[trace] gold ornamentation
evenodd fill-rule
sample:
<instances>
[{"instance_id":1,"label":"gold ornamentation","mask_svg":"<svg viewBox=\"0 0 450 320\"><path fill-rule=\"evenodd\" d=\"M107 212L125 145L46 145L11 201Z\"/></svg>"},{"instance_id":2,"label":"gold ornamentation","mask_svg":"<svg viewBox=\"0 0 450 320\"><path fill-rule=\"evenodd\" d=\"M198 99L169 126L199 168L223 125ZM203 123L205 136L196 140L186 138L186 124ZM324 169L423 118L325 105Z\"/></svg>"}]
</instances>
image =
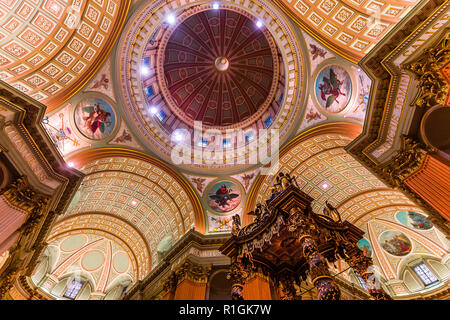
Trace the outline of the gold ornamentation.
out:
<instances>
[{"instance_id":1,"label":"gold ornamentation","mask_svg":"<svg viewBox=\"0 0 450 320\"><path fill-rule=\"evenodd\" d=\"M21 209L30 213L33 212L41 212L45 207L49 200L47 196L42 195L33 190L27 181L26 177L20 177L14 181L7 187L0 192L7 200L10 204Z\"/></svg>"},{"instance_id":2,"label":"gold ornamentation","mask_svg":"<svg viewBox=\"0 0 450 320\"><path fill-rule=\"evenodd\" d=\"M206 283L211 272L211 266L207 265L208 266L203 266L195 263L189 260L186 260L176 269L175 274L178 282L184 279L188 279L195 282L199 282Z\"/></svg>"},{"instance_id":3,"label":"gold ornamentation","mask_svg":"<svg viewBox=\"0 0 450 320\"><path fill-rule=\"evenodd\" d=\"M445 101L449 87L448 83L440 71L450 60L450 29L447 29L444 33L443 38L426 50L424 52L417 60L405 66L405 69L412 71L419 82L418 87L419 91L412 105L429 108L439 104L443 104Z\"/></svg>"},{"instance_id":4,"label":"gold ornamentation","mask_svg":"<svg viewBox=\"0 0 450 320\"><path fill-rule=\"evenodd\" d=\"M2 300L12 287L16 278L18 271L17 265L16 267L12 267L1 275L0 278L0 300Z\"/></svg>"},{"instance_id":5,"label":"gold ornamentation","mask_svg":"<svg viewBox=\"0 0 450 320\"><path fill-rule=\"evenodd\" d=\"M403 143L404 147L390 162L387 166L381 169L382 173L389 183L395 187L402 187L404 179L419 169L427 153L433 151L429 148L424 146L419 142L413 139L403 135Z\"/></svg>"},{"instance_id":6,"label":"gold ornamentation","mask_svg":"<svg viewBox=\"0 0 450 320\"><path fill-rule=\"evenodd\" d=\"M232 217L233 220L232 225L232 229L231 231L232 235L237 236L241 228L241 220L239 215L237 214Z\"/></svg>"},{"instance_id":7,"label":"gold ornamentation","mask_svg":"<svg viewBox=\"0 0 450 320\"><path fill-rule=\"evenodd\" d=\"M175 293L178 282L178 278L175 272L172 272L165 282L163 286L163 291L173 294Z\"/></svg>"}]
</instances>

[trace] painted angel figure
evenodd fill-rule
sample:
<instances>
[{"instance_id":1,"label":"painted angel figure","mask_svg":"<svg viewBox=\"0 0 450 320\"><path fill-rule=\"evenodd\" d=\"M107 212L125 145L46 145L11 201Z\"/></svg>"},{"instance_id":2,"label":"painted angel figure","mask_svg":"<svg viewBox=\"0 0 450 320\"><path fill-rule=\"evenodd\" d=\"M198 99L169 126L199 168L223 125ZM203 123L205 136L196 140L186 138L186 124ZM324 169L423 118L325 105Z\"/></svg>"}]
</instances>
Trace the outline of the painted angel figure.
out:
<instances>
[{"instance_id":1,"label":"painted angel figure","mask_svg":"<svg viewBox=\"0 0 450 320\"><path fill-rule=\"evenodd\" d=\"M83 117L85 127L94 135L98 129L102 134L105 129L105 125L108 126L112 123L109 119L111 117L111 113L106 111L101 108L99 104L95 103L94 106L91 106L83 108L84 113L85 111L89 115Z\"/></svg>"},{"instance_id":2,"label":"painted angel figure","mask_svg":"<svg viewBox=\"0 0 450 320\"><path fill-rule=\"evenodd\" d=\"M332 68L330 68L330 79L324 76L321 84L317 85L320 90L320 95L323 100L327 102L325 108L328 109L334 102L339 103L337 99L340 95L346 96L346 93L341 92L340 87L344 82L344 80L339 80L336 75Z\"/></svg>"},{"instance_id":3,"label":"painted angel figure","mask_svg":"<svg viewBox=\"0 0 450 320\"><path fill-rule=\"evenodd\" d=\"M313 44L310 44L310 52L312 56L312 60L314 60L319 56L324 59L327 52L324 50Z\"/></svg>"}]
</instances>

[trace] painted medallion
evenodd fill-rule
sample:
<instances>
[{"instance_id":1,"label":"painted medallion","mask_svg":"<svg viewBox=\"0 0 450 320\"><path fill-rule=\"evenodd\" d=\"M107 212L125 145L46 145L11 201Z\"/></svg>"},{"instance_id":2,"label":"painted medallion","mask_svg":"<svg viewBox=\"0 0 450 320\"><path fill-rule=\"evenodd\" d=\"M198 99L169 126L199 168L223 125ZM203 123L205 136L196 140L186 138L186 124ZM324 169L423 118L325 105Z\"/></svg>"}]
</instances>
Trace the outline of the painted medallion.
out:
<instances>
[{"instance_id":1,"label":"painted medallion","mask_svg":"<svg viewBox=\"0 0 450 320\"><path fill-rule=\"evenodd\" d=\"M116 122L116 118L115 113L111 106L102 99L94 98L81 101L76 107L74 112L75 114L75 123L80 132L86 137L93 140L102 140L110 136L114 129Z\"/></svg>"},{"instance_id":2,"label":"painted medallion","mask_svg":"<svg viewBox=\"0 0 450 320\"><path fill-rule=\"evenodd\" d=\"M372 249L370 244L368 240L364 238L361 238L357 243L358 248L362 251L363 251L364 256L369 257L373 256L372 255Z\"/></svg>"},{"instance_id":3,"label":"painted medallion","mask_svg":"<svg viewBox=\"0 0 450 320\"><path fill-rule=\"evenodd\" d=\"M389 253L396 256L404 256L411 252L412 246L411 242L407 236L400 232L396 231L384 231L379 238L379 242L383 249Z\"/></svg>"},{"instance_id":4,"label":"painted medallion","mask_svg":"<svg viewBox=\"0 0 450 320\"><path fill-rule=\"evenodd\" d=\"M241 193L238 187L234 183L227 181L222 181L215 184L210 190L208 194L208 203L210 207L214 210L218 212L228 212L238 207L241 201Z\"/></svg>"},{"instance_id":5,"label":"painted medallion","mask_svg":"<svg viewBox=\"0 0 450 320\"><path fill-rule=\"evenodd\" d=\"M432 228L433 226L432 224L425 215L416 212L408 211L401 211L396 214L396 217L399 222L408 227L420 230L427 230Z\"/></svg>"},{"instance_id":6,"label":"painted medallion","mask_svg":"<svg viewBox=\"0 0 450 320\"><path fill-rule=\"evenodd\" d=\"M347 71L341 67L333 65L325 68L320 72L315 83L315 89L316 97L320 105L329 112L338 113L345 109L350 99L352 91L352 85L350 77Z\"/></svg>"}]
</instances>

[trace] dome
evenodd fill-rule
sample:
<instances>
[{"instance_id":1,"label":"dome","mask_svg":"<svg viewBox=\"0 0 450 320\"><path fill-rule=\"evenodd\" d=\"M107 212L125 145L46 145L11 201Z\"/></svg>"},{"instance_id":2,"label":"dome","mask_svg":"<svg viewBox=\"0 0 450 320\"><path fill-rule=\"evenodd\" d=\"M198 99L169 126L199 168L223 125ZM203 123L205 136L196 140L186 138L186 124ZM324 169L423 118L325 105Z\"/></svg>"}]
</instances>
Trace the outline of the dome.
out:
<instances>
[{"instance_id":1,"label":"dome","mask_svg":"<svg viewBox=\"0 0 450 320\"><path fill-rule=\"evenodd\" d=\"M192 125L194 121L202 121L203 126L220 127L248 123L261 115L273 101L279 77L278 53L274 42L269 32L259 24L257 19L245 13L232 10L217 10L211 9L192 14L181 15L180 19L186 18L175 26L166 30L158 50L158 80L164 97L171 110L187 124Z\"/></svg>"},{"instance_id":2,"label":"dome","mask_svg":"<svg viewBox=\"0 0 450 320\"><path fill-rule=\"evenodd\" d=\"M182 6L174 10L166 6L153 10L151 5L143 5L125 29L120 42L121 51L118 62L121 72L117 76L121 83L121 102L130 121L147 148L166 161L172 161L172 152L180 143L194 150L205 148L217 143L236 150L234 158L215 162L195 158L193 151L190 163L184 162L183 167L196 171L206 167L218 169L224 172L233 171L251 166L249 159L256 151L248 147L262 129L278 129L281 144L292 132L296 117L301 112L304 93L303 57L297 45L297 37L283 16L274 16L271 8L266 8L260 13L256 7L221 3L216 6L202 3ZM211 132L219 132L225 136L228 129L236 137L216 139ZM201 130L196 125L201 121ZM201 138L196 134L202 132Z\"/></svg>"}]
</instances>

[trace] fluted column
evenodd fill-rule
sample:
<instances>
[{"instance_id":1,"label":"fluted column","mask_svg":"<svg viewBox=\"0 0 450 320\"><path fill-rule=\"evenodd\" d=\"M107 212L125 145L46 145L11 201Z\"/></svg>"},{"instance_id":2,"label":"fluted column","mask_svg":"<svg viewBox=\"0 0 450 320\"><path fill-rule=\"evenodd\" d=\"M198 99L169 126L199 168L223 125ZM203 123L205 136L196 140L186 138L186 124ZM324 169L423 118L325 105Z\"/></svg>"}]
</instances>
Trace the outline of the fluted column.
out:
<instances>
[{"instance_id":1,"label":"fluted column","mask_svg":"<svg viewBox=\"0 0 450 320\"><path fill-rule=\"evenodd\" d=\"M310 235L304 235L300 237L300 242L303 250L303 254L307 261L308 262L310 275L313 285L317 288L318 292L318 300L340 300L340 290L334 281L328 269L328 265L322 255L319 253L318 248L316 243Z\"/></svg>"},{"instance_id":2,"label":"fluted column","mask_svg":"<svg viewBox=\"0 0 450 320\"><path fill-rule=\"evenodd\" d=\"M392 298L386 293L382 287L380 282L372 271L372 259L368 257L364 256L361 250L355 247L349 255L349 258L345 259L349 266L359 273L367 285L369 294L376 300L392 300Z\"/></svg>"},{"instance_id":3,"label":"fluted column","mask_svg":"<svg viewBox=\"0 0 450 320\"><path fill-rule=\"evenodd\" d=\"M239 257L234 257L230 267L230 271L226 277L231 280L232 283L231 296L233 300L244 300L243 293L243 289L247 279L249 273L245 269L245 267L242 261Z\"/></svg>"},{"instance_id":4,"label":"fluted column","mask_svg":"<svg viewBox=\"0 0 450 320\"><path fill-rule=\"evenodd\" d=\"M288 230L297 235L304 257L308 263L310 276L313 284L318 289L318 300L340 300L340 292L339 288L334 281L328 269L327 263L321 254L319 253L318 246L314 238L318 238L319 229L315 222L311 217L311 209L306 207L305 211L295 207L290 209L290 215L288 219Z\"/></svg>"}]
</instances>

